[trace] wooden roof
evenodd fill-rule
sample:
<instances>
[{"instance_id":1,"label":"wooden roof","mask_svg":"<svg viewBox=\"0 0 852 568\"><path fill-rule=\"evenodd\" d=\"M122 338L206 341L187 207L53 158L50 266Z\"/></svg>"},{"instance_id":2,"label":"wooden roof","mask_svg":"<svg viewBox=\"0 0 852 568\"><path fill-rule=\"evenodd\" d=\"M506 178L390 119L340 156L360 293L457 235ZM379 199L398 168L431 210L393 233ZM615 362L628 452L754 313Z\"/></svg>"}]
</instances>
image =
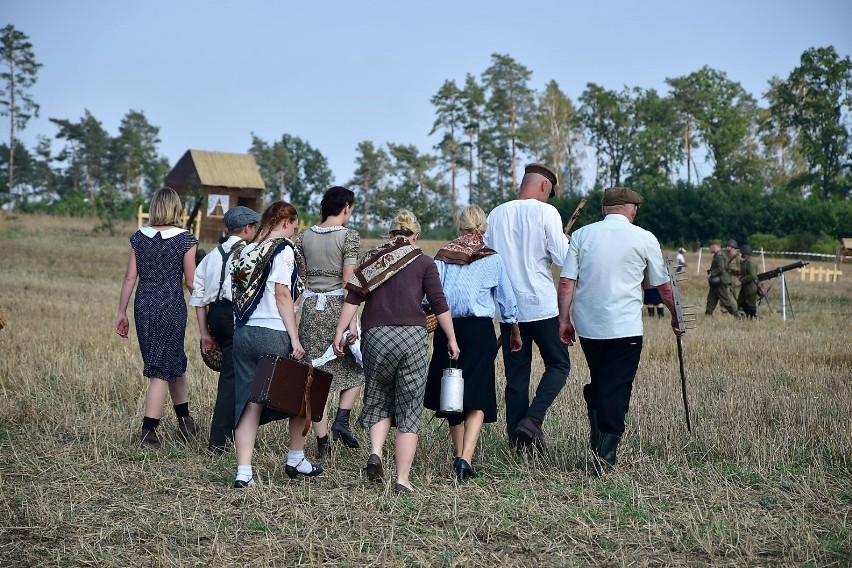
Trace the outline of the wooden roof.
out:
<instances>
[{"instance_id":1,"label":"wooden roof","mask_svg":"<svg viewBox=\"0 0 852 568\"><path fill-rule=\"evenodd\" d=\"M232 188L265 189L265 185L258 171L254 157L249 154L243 154L194 150L188 150L178 161L166 177L166 185L193 185L200 182L201 186L208 186Z\"/></svg>"}]
</instances>

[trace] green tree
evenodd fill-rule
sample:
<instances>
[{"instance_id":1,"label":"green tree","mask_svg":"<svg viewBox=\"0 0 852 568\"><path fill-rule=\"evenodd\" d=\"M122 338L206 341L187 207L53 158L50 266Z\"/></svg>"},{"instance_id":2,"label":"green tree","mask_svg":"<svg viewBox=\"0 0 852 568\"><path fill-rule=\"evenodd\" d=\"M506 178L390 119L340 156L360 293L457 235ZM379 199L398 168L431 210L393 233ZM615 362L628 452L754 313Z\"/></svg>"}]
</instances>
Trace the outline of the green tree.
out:
<instances>
[{"instance_id":1,"label":"green tree","mask_svg":"<svg viewBox=\"0 0 852 568\"><path fill-rule=\"evenodd\" d=\"M724 72L706 66L686 76L666 79L672 90L672 96L679 108L686 116L687 124L694 124L714 164L714 178L727 183L747 180L753 170L753 154L750 150L750 137L754 134L757 121L757 104L754 98L744 90L740 83L730 80Z\"/></svg>"},{"instance_id":2,"label":"green tree","mask_svg":"<svg viewBox=\"0 0 852 568\"><path fill-rule=\"evenodd\" d=\"M110 176L117 188L122 188L125 193L132 193L138 196L142 195L143 186L148 192L154 190L162 184L162 180L169 167L166 159L158 155L159 127L150 124L142 111L129 110L122 119L119 127L118 136L110 141L108 156Z\"/></svg>"},{"instance_id":3,"label":"green tree","mask_svg":"<svg viewBox=\"0 0 852 568\"><path fill-rule=\"evenodd\" d=\"M437 164L437 159L434 155L420 153L416 146L388 143L387 145L391 161L388 182L376 192L372 210L378 218L386 221L391 219L399 209L407 208L414 212L423 229L434 226L450 224L448 199L449 187L431 172Z\"/></svg>"},{"instance_id":4,"label":"green tree","mask_svg":"<svg viewBox=\"0 0 852 568\"><path fill-rule=\"evenodd\" d=\"M501 199L505 199L507 195L505 178L510 177L512 189L518 188L517 157L523 143L519 134L530 114L534 104L534 94L528 84L532 74L531 70L516 61L508 55L495 54L491 56L492 64L482 73L482 80L488 94L486 105L486 111L493 138L496 143L496 151L493 155L496 159L497 184Z\"/></svg>"},{"instance_id":5,"label":"green tree","mask_svg":"<svg viewBox=\"0 0 852 568\"><path fill-rule=\"evenodd\" d=\"M782 189L800 191L800 187L795 186L794 180L798 180L802 175L807 173L808 167L800 149L796 129L785 125L777 114L772 112L772 106L777 103L776 95L781 81L775 77L769 80L770 86L764 96L770 104L769 108L761 108L758 112L758 134L761 145L761 150L766 169L767 182L771 190Z\"/></svg>"},{"instance_id":6,"label":"green tree","mask_svg":"<svg viewBox=\"0 0 852 568\"><path fill-rule=\"evenodd\" d=\"M456 182L457 170L465 165L465 155L463 143L460 139L464 124L465 109L462 94L454 81L448 80L441 87L431 100L436 112L436 118L430 133L430 136L442 130L443 134L441 141L434 147L440 152L440 161L450 173L450 207L452 219L456 214L456 205L458 201Z\"/></svg>"},{"instance_id":7,"label":"green tree","mask_svg":"<svg viewBox=\"0 0 852 568\"><path fill-rule=\"evenodd\" d=\"M469 203L475 204L479 203L479 180L482 176L484 164L479 152L480 132L482 128L485 99L485 91L477 82L474 76L468 73L465 79L465 85L460 94L464 111L463 126L467 140L464 145L468 152L468 158L466 162L468 174ZM474 171L478 180L474 181Z\"/></svg>"},{"instance_id":8,"label":"green tree","mask_svg":"<svg viewBox=\"0 0 852 568\"><path fill-rule=\"evenodd\" d=\"M39 107L30 96L29 89L36 83L38 70L42 65L36 61L31 44L25 34L17 30L10 23L0 31L0 79L0 116L9 116L10 132L7 168L7 186L10 194L15 186L14 171L15 151L17 147L15 135L16 128L23 130L31 117L38 116Z\"/></svg>"},{"instance_id":9,"label":"green tree","mask_svg":"<svg viewBox=\"0 0 852 568\"><path fill-rule=\"evenodd\" d=\"M664 180L671 181L684 155L684 148L679 137L684 127L681 116L670 97L660 97L654 89L644 90L637 87L634 91L634 118L638 125L630 156L631 163L628 183L634 183L639 180L643 180L647 183L658 183Z\"/></svg>"},{"instance_id":10,"label":"green tree","mask_svg":"<svg viewBox=\"0 0 852 568\"><path fill-rule=\"evenodd\" d=\"M292 203L299 211L307 211L318 204L325 191L331 184L333 177L326 157L307 142L296 136L285 134L279 140L269 144L252 134L252 144L249 152L254 156L261 174L268 188L278 188L278 198Z\"/></svg>"},{"instance_id":11,"label":"green tree","mask_svg":"<svg viewBox=\"0 0 852 568\"><path fill-rule=\"evenodd\" d=\"M562 91L557 82L552 80L547 85L540 96L529 126L530 138L530 150L536 156L536 160L546 162L560 174L560 181L556 188L557 196L578 191L582 177L578 154L582 140L582 134L579 130L577 112L572 102Z\"/></svg>"},{"instance_id":12,"label":"green tree","mask_svg":"<svg viewBox=\"0 0 852 568\"><path fill-rule=\"evenodd\" d=\"M67 163L66 175L71 182L74 191L79 190L81 178L85 186L87 196L92 199L105 181L106 171L108 164L110 137L100 122L86 109L84 115L76 123L66 119L51 118L50 121L57 125L59 130L55 138L67 141L66 145L56 158Z\"/></svg>"},{"instance_id":13,"label":"green tree","mask_svg":"<svg viewBox=\"0 0 852 568\"><path fill-rule=\"evenodd\" d=\"M357 146L357 154L355 159L356 167L353 177L348 183L350 190L361 192L362 210L360 215L365 232L369 233L371 217L371 203L372 195L383 187L390 167L390 158L382 147L376 147L372 141L362 141Z\"/></svg>"},{"instance_id":14,"label":"green tree","mask_svg":"<svg viewBox=\"0 0 852 568\"><path fill-rule=\"evenodd\" d=\"M772 101L771 112L781 125L795 130L798 144L808 164L808 174L800 177L796 183L814 190L823 200L832 197L846 198L851 194L852 148L847 124L852 105L852 62L848 56L841 58L833 47L809 48L802 54L799 65L793 70L785 81L772 81L766 97Z\"/></svg>"},{"instance_id":15,"label":"green tree","mask_svg":"<svg viewBox=\"0 0 852 568\"><path fill-rule=\"evenodd\" d=\"M638 127L634 114L635 110L631 91L626 87L620 92L605 89L594 83L589 83L580 97L579 121L586 132L588 143L596 149L596 165L595 188L607 187L620 185L626 172L632 147Z\"/></svg>"}]
</instances>

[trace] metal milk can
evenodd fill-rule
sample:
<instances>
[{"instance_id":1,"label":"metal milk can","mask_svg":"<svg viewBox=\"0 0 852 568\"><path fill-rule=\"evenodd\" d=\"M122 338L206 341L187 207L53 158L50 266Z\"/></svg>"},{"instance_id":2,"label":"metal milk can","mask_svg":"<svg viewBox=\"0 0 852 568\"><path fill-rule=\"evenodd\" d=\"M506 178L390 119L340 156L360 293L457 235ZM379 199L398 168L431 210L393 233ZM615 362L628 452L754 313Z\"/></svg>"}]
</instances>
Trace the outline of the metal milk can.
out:
<instances>
[{"instance_id":1,"label":"metal milk can","mask_svg":"<svg viewBox=\"0 0 852 568\"><path fill-rule=\"evenodd\" d=\"M445 414L459 414L463 412L464 394L464 383L461 369L451 367L443 370L441 382L440 403L440 411Z\"/></svg>"}]
</instances>

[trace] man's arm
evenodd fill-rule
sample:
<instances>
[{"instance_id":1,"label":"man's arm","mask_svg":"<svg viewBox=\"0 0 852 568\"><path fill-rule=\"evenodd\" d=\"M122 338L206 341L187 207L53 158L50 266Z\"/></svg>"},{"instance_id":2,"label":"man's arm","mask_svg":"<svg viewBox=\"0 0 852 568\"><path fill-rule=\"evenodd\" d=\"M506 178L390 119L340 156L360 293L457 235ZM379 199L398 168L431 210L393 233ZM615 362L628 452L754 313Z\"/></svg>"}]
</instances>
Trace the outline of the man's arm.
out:
<instances>
[{"instance_id":1,"label":"man's arm","mask_svg":"<svg viewBox=\"0 0 852 568\"><path fill-rule=\"evenodd\" d=\"M560 341L568 346L572 346L576 340L575 330L570 317L570 310L573 303L574 292L576 284L576 280L564 277L560 277L558 290L559 326ZM671 301L671 293L669 289L669 297Z\"/></svg>"},{"instance_id":2,"label":"man's arm","mask_svg":"<svg viewBox=\"0 0 852 568\"><path fill-rule=\"evenodd\" d=\"M667 282L657 287L657 289L660 293L663 302L670 312L672 317L671 324L673 331L679 337L684 335L684 330L679 329L676 313L676 309L672 292L671 282Z\"/></svg>"}]
</instances>

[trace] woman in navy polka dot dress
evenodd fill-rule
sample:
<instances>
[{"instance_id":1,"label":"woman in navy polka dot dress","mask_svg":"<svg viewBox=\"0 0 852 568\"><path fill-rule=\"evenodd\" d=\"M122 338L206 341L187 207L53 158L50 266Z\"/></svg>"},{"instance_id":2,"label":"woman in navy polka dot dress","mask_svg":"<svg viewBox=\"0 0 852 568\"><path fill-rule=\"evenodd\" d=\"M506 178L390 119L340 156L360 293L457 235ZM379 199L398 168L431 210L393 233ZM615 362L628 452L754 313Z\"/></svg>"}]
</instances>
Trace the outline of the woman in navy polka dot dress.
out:
<instances>
[{"instance_id":1,"label":"woman in navy polka dot dress","mask_svg":"<svg viewBox=\"0 0 852 568\"><path fill-rule=\"evenodd\" d=\"M143 375L149 379L144 416L140 437L140 447L158 449L161 445L156 432L167 393L171 396L178 422L178 432L182 438L189 439L197 435L198 429L188 410L188 388L185 376L187 358L184 349L184 340L187 317L187 309L182 286L182 280L190 288L194 277L197 240L192 234L180 227L182 207L179 196L173 189L165 187L156 191L151 200L149 224L132 235L128 264L121 291L115 326L116 333L123 338L128 338L129 324L126 310L137 279L139 283L135 298L134 315L136 330L144 365Z\"/></svg>"}]
</instances>

